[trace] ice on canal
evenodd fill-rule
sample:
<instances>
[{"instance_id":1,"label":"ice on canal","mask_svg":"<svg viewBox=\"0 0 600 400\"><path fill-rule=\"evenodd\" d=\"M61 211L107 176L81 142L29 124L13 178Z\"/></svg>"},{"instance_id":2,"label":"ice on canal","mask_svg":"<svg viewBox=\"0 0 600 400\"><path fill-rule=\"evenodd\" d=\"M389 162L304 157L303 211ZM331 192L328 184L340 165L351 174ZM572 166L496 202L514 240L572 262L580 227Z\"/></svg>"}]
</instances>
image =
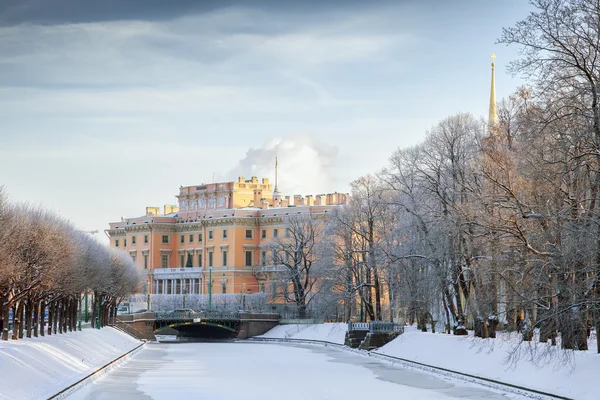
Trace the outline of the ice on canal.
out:
<instances>
[{"instance_id":1,"label":"ice on canal","mask_svg":"<svg viewBox=\"0 0 600 400\"><path fill-rule=\"evenodd\" d=\"M345 400L375 398L384 395L388 398L443 399L519 399L518 395L498 393L488 388L427 373L405 369L387 362L331 348L309 345L241 343L160 343L148 345L122 365L72 394L68 399L195 399L226 400L240 398L247 400L284 398L288 400L313 399Z\"/></svg>"}]
</instances>

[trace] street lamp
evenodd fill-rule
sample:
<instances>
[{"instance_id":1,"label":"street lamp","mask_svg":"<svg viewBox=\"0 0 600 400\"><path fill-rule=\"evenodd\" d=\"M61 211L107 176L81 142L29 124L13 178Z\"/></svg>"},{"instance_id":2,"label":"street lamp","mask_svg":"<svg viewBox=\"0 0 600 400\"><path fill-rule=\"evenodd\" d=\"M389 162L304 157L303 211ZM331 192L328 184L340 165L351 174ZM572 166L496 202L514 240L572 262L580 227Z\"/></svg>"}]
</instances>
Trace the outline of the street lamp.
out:
<instances>
[{"instance_id":1,"label":"street lamp","mask_svg":"<svg viewBox=\"0 0 600 400\"><path fill-rule=\"evenodd\" d=\"M209 267L209 280L208 284L209 298L209 311L212 311L212 267Z\"/></svg>"},{"instance_id":2,"label":"street lamp","mask_svg":"<svg viewBox=\"0 0 600 400\"><path fill-rule=\"evenodd\" d=\"M246 283L243 283L242 301L242 310L245 311L246 311Z\"/></svg>"}]
</instances>

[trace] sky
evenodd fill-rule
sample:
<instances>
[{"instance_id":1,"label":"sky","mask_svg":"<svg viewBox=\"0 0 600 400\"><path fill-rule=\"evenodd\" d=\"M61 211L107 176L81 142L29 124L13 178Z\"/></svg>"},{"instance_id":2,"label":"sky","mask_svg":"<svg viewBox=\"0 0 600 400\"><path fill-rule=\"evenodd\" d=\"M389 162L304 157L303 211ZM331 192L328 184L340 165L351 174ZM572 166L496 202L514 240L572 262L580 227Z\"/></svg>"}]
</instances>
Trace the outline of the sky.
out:
<instances>
[{"instance_id":1,"label":"sky","mask_svg":"<svg viewBox=\"0 0 600 400\"><path fill-rule=\"evenodd\" d=\"M487 117L490 88L490 53L496 53L497 99L509 96L523 81L506 73L507 63L517 58L519 49L495 43L505 28L526 17L531 10L525 0L452 0L340 1L210 0L107 0L97 2L74 0L1 0L0 5L0 181L12 202L24 201L52 209L84 231L98 230L100 239L111 221L143 215L147 206L175 205L178 187L255 176L274 179L275 155L279 161L279 188L285 195L348 192L350 181L385 167L392 151L420 143L433 125L454 113L469 112L478 117Z\"/></svg>"}]
</instances>

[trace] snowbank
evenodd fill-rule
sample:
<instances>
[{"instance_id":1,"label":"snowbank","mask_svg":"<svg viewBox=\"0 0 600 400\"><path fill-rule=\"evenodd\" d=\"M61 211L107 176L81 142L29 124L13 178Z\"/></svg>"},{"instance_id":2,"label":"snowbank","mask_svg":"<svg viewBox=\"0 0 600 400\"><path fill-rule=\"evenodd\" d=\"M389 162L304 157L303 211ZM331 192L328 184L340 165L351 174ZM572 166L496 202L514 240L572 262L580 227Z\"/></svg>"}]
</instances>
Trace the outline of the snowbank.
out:
<instances>
[{"instance_id":1,"label":"snowbank","mask_svg":"<svg viewBox=\"0 0 600 400\"><path fill-rule=\"evenodd\" d=\"M503 339L492 339L484 340L472 337L470 332L468 337L422 332L407 326L406 333L376 351L378 352L460 372L466 373L556 394L576 399L597 399L600 392L600 381L597 377L600 366L600 355L590 351L572 353L573 363L562 367L554 362L548 362L543 365L536 365L526 359L526 355L515 365L506 364L507 357L513 349L515 342L507 339L506 335ZM527 349L528 344L523 344L523 350Z\"/></svg>"},{"instance_id":2,"label":"snowbank","mask_svg":"<svg viewBox=\"0 0 600 400\"><path fill-rule=\"evenodd\" d=\"M500 338L485 340L473 338L471 331L468 336L458 336L419 331L413 327L406 327L404 334L376 351L377 352L477 376L483 377L576 399L597 399L600 392L600 380L596 377L600 369L600 354L594 353L595 343L590 343L590 351L570 353L570 363L548 362L535 364L527 359L528 344L522 344L523 357L514 365L507 363L507 358L513 350L515 342L510 340L508 335L500 333ZM261 336L267 338L284 338L320 340L343 344L347 326L344 322L312 325L280 325ZM555 354L564 360L565 352L554 347Z\"/></svg>"},{"instance_id":3,"label":"snowbank","mask_svg":"<svg viewBox=\"0 0 600 400\"><path fill-rule=\"evenodd\" d=\"M81 332L71 332L59 335L23 339L18 341L0 341L0 395L0 399L30 399L47 398L79 380L95 370L139 345L139 341L115 329L107 327L100 330L88 328L84 328Z\"/></svg>"},{"instance_id":4,"label":"snowbank","mask_svg":"<svg viewBox=\"0 0 600 400\"><path fill-rule=\"evenodd\" d=\"M328 341L335 343L344 344L345 336L347 329L347 324L343 323L325 323L323 324L299 324L279 325L269 331L260 337L271 338L283 338L304 339Z\"/></svg>"}]
</instances>

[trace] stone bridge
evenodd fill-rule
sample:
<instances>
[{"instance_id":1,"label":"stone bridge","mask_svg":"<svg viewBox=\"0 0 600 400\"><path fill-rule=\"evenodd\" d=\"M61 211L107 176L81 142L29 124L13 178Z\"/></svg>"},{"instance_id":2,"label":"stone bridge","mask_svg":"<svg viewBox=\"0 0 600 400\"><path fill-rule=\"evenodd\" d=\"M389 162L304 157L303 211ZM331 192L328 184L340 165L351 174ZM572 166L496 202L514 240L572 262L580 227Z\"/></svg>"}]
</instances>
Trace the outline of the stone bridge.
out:
<instances>
[{"instance_id":1,"label":"stone bridge","mask_svg":"<svg viewBox=\"0 0 600 400\"><path fill-rule=\"evenodd\" d=\"M187 311L161 312L156 313L151 311L137 314L127 314L117 316L116 326L141 339L155 340L156 334L175 335L182 337L218 339L235 338L243 339L263 334L279 323L280 314L268 314L245 312L225 312L211 311L197 312L191 310Z\"/></svg>"}]
</instances>

